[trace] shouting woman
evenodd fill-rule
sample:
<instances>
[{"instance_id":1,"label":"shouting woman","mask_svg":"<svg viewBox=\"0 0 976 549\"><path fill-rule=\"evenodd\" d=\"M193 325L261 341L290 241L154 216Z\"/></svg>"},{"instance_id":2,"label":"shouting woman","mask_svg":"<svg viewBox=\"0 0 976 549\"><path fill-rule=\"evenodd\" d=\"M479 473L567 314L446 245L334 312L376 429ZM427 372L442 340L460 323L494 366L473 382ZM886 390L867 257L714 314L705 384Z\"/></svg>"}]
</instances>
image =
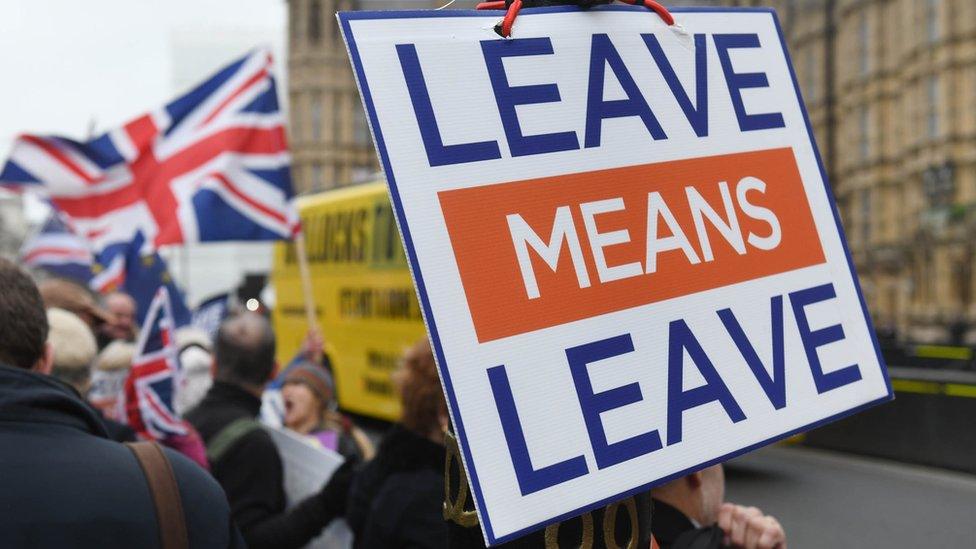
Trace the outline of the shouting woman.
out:
<instances>
[{"instance_id":1,"label":"shouting woman","mask_svg":"<svg viewBox=\"0 0 976 549\"><path fill-rule=\"evenodd\" d=\"M366 435L347 418L339 413L336 409L335 391L332 376L325 368L311 362L305 362L289 368L282 391L285 410L284 421L285 427L308 437L316 444L339 453L348 460L357 461L372 459L374 451L373 446Z\"/></svg>"}]
</instances>

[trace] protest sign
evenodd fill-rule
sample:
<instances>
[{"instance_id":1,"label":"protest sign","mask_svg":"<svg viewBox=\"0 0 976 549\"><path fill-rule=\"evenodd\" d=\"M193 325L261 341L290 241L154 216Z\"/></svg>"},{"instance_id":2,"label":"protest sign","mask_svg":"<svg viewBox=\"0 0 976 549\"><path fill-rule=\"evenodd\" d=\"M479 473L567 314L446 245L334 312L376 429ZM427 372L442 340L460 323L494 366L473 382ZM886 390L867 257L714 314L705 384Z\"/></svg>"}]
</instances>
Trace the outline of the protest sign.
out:
<instances>
[{"instance_id":1,"label":"protest sign","mask_svg":"<svg viewBox=\"0 0 976 549\"><path fill-rule=\"evenodd\" d=\"M303 440L301 436L281 428L265 427L277 447L282 462L284 477L284 488L289 508L320 491L344 460L341 455L328 449L314 446L309 442ZM332 522L321 534L306 545L306 549L344 549L352 547L352 534L344 520L340 519Z\"/></svg>"},{"instance_id":2,"label":"protest sign","mask_svg":"<svg viewBox=\"0 0 976 549\"><path fill-rule=\"evenodd\" d=\"M641 7L605 6L586 11L565 7L522 10L509 40L492 31L500 13L463 11L340 13L340 21L396 211L486 542L497 544L891 398L891 390L775 14L770 9L677 9L675 27Z\"/></svg>"}]
</instances>

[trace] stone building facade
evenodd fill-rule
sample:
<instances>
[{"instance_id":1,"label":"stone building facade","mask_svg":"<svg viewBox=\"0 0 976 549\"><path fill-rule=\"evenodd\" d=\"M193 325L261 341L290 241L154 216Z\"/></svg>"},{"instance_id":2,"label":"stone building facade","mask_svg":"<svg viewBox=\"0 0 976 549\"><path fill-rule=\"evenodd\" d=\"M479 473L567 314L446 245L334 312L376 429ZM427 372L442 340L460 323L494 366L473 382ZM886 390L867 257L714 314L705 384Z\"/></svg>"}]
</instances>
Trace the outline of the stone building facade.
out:
<instances>
[{"instance_id":1,"label":"stone building facade","mask_svg":"<svg viewBox=\"0 0 976 549\"><path fill-rule=\"evenodd\" d=\"M976 344L976 78L976 0L718 0L725 5L767 5L777 8L818 143L838 202L850 246L872 316L879 330L916 342L952 342ZM338 10L397 6L368 0L290 0L289 77L292 146L296 187L304 193L367 180L378 172L375 154L344 46L333 15ZM419 7L423 0L400 0L404 7Z\"/></svg>"},{"instance_id":2,"label":"stone building facade","mask_svg":"<svg viewBox=\"0 0 976 549\"><path fill-rule=\"evenodd\" d=\"M355 0L289 0L288 78L290 121L290 142L293 158L293 174L297 192L314 192L366 179L377 170L377 162L358 92L335 16L336 11L354 9Z\"/></svg>"},{"instance_id":3,"label":"stone building facade","mask_svg":"<svg viewBox=\"0 0 976 549\"><path fill-rule=\"evenodd\" d=\"M414 9L431 7L434 3L423 0L289 0L288 74L290 143L293 156L293 175L297 192L314 192L371 180L380 173L368 125L346 50L335 17L336 12L360 9Z\"/></svg>"},{"instance_id":4,"label":"stone building facade","mask_svg":"<svg viewBox=\"0 0 976 549\"><path fill-rule=\"evenodd\" d=\"M818 143L826 164L868 305L879 331L890 332L907 341L976 344L976 136L976 3L972 0L728 0L731 5L769 5L777 8Z\"/></svg>"}]
</instances>

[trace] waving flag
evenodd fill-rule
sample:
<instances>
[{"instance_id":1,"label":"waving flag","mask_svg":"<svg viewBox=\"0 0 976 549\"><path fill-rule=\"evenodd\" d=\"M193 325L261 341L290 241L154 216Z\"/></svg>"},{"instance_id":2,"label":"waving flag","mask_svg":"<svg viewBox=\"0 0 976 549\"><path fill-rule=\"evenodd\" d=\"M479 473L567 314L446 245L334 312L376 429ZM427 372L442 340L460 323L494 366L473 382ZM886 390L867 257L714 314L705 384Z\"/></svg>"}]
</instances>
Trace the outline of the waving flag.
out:
<instances>
[{"instance_id":1,"label":"waving flag","mask_svg":"<svg viewBox=\"0 0 976 549\"><path fill-rule=\"evenodd\" d=\"M162 257L148 245L141 232L137 232L134 238L129 242L110 245L98 255L94 270L98 272L95 279L104 281L97 290L103 293L118 290L130 295L136 303L136 322L141 326L147 321L159 288L164 286L168 292L170 308L175 328L190 324L192 316L186 305L182 294L172 278Z\"/></svg>"},{"instance_id":2,"label":"waving flag","mask_svg":"<svg viewBox=\"0 0 976 549\"><path fill-rule=\"evenodd\" d=\"M155 246L188 242L289 239L298 228L298 217L289 200L293 195L283 120L277 98L270 53L260 49L219 71L198 87L161 108L84 143L61 137L26 135L19 137L0 175L0 185L17 190L34 189L46 195L53 205L69 217L81 236L91 241L96 252L114 243L131 241L138 230Z\"/></svg>"},{"instance_id":3,"label":"waving flag","mask_svg":"<svg viewBox=\"0 0 976 549\"><path fill-rule=\"evenodd\" d=\"M56 276L72 279L87 286L92 278L93 255L87 241L76 235L56 212L52 212L38 232L25 241L20 251L21 262L28 266L43 269Z\"/></svg>"},{"instance_id":4,"label":"waving flag","mask_svg":"<svg viewBox=\"0 0 976 549\"><path fill-rule=\"evenodd\" d=\"M125 384L126 409L130 426L145 438L161 440L174 436L184 436L188 434L188 426L174 413L173 402L176 380L179 370L177 351L173 337L173 319L169 293L165 287L160 287L152 301L147 319L142 328L131 370Z\"/></svg>"},{"instance_id":5,"label":"waving flag","mask_svg":"<svg viewBox=\"0 0 976 549\"><path fill-rule=\"evenodd\" d=\"M215 340L221 322L227 317L229 310L229 306L228 301L230 297L228 293L223 293L212 297L201 303L197 307L192 313L192 317L191 324L196 328L206 333L211 340Z\"/></svg>"}]
</instances>

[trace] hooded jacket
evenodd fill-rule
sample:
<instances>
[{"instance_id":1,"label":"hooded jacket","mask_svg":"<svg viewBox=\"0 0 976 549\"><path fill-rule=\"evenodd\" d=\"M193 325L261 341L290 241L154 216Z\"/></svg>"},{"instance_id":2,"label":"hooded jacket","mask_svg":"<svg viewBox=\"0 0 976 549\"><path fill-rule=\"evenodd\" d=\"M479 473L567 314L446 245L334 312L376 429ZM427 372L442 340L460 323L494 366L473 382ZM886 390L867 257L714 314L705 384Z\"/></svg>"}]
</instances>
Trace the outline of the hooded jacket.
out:
<instances>
[{"instance_id":1,"label":"hooded jacket","mask_svg":"<svg viewBox=\"0 0 976 549\"><path fill-rule=\"evenodd\" d=\"M0 541L8 547L46 547L151 548L160 547L157 520L147 481L137 460L128 448L109 439L104 426L96 412L69 387L56 379L21 369L0 365ZM244 548L242 539L231 521L227 501L219 486L206 472L178 453L165 449L178 483L191 548Z\"/></svg>"}]
</instances>

